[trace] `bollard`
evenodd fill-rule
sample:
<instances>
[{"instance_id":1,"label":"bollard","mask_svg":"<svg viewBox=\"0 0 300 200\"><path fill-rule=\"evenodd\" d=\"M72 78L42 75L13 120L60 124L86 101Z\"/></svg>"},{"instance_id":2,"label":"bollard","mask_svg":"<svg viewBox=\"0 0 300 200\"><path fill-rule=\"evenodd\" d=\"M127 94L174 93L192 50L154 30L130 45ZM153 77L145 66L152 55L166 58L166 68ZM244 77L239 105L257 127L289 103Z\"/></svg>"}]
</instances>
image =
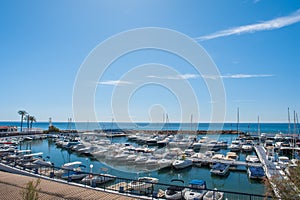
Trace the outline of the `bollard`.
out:
<instances>
[{"instance_id":1,"label":"bollard","mask_svg":"<svg viewBox=\"0 0 300 200\"><path fill-rule=\"evenodd\" d=\"M124 193L124 187L122 186L119 187L119 192L122 193Z\"/></svg>"}]
</instances>

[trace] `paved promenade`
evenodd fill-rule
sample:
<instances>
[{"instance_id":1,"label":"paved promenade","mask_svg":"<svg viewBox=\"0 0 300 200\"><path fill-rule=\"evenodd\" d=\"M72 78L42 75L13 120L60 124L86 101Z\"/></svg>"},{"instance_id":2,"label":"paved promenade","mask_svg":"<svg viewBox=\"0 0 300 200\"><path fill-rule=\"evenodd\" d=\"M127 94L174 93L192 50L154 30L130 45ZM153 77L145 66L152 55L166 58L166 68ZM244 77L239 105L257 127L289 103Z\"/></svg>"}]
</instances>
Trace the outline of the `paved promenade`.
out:
<instances>
[{"instance_id":1,"label":"paved promenade","mask_svg":"<svg viewBox=\"0 0 300 200\"><path fill-rule=\"evenodd\" d=\"M62 199L70 199L74 200L74 199L78 200L99 199L107 200L111 199L122 200L130 200L137 199L131 197L100 191L95 190L87 188L70 185L56 182L47 180L41 179L40 185L39 185L41 189L39 193L39 199L44 200L53 199L57 200ZM22 199L21 193L24 187L28 181L36 181L37 178L30 177L8 173L0 171L0 200L17 200Z\"/></svg>"}]
</instances>

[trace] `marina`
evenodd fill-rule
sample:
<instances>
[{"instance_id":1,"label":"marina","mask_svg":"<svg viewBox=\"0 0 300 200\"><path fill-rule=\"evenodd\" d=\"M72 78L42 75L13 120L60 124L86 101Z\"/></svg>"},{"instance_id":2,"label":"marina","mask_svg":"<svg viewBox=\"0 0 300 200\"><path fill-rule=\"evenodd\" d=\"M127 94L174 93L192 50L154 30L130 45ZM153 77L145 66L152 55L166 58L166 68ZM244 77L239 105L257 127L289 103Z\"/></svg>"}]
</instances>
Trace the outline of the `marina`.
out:
<instances>
[{"instance_id":1,"label":"marina","mask_svg":"<svg viewBox=\"0 0 300 200\"><path fill-rule=\"evenodd\" d=\"M17 152L27 161L16 162L17 155L3 156L7 152L16 152L15 149L7 149L2 152L2 162L7 163L14 161L13 166L19 166L24 169L32 170L32 173L44 174L48 177L60 178L68 182L77 182L86 185L101 187L131 194L146 195L155 193L157 197L164 198L165 185L170 184L169 179L178 179L188 183L196 177L206 181L207 191L212 190L236 192L242 190L247 193L247 188L252 195L264 195L264 184L261 182L262 178L255 177L255 173L251 174L250 168L263 168L268 178L270 174L277 174L280 166L268 159L263 145L259 145L257 139L252 145L252 151L243 152L242 148L243 141L249 143L250 136L244 135L221 135L217 140L215 135L171 134L144 133L138 132L116 137L95 132L58 134L38 135L20 136L21 142L16 142ZM214 165L221 166L227 166L224 173L213 173L219 176L212 176L210 172L214 169ZM231 141L240 141L240 151L230 151ZM156 178L155 182L144 180L143 177ZM166 146L159 146L159 141L168 141ZM189 186L183 183L184 188ZM177 140L178 147L174 145ZM39 166L33 165L39 162ZM167 145L171 143L171 148ZM150 145L147 141L151 141ZM132 180L132 176L136 181Z\"/></svg>"}]
</instances>

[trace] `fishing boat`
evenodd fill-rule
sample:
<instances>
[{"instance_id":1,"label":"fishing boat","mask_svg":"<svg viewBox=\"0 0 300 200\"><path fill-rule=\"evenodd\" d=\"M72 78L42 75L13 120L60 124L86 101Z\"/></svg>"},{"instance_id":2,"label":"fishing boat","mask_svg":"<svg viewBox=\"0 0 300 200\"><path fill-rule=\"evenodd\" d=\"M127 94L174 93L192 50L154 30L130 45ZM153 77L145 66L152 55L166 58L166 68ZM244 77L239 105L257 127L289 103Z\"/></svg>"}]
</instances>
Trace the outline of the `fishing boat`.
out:
<instances>
[{"instance_id":1,"label":"fishing boat","mask_svg":"<svg viewBox=\"0 0 300 200\"><path fill-rule=\"evenodd\" d=\"M129 183L129 188L130 188L134 189L132 190L143 191L147 189L150 188L160 181L156 178L152 177L139 177L137 181L133 181Z\"/></svg>"},{"instance_id":2,"label":"fishing boat","mask_svg":"<svg viewBox=\"0 0 300 200\"><path fill-rule=\"evenodd\" d=\"M81 182L85 184L90 184L88 183L93 184L91 183L100 184L105 183L116 179L116 176L115 176L108 174L101 174L97 175L88 175L84 177L81 181Z\"/></svg>"},{"instance_id":3,"label":"fishing boat","mask_svg":"<svg viewBox=\"0 0 300 200\"><path fill-rule=\"evenodd\" d=\"M248 173L249 178L252 179L261 179L265 178L265 173L262 167L256 167L252 166L250 167L249 167L247 171Z\"/></svg>"},{"instance_id":4,"label":"fishing boat","mask_svg":"<svg viewBox=\"0 0 300 200\"><path fill-rule=\"evenodd\" d=\"M169 187L168 187L164 194L166 199L174 200L178 200L183 199L184 195L184 193L185 193L187 189L183 186L173 185ZM173 179L173 180L170 181L173 182L178 181L184 183L184 181L182 180L177 179Z\"/></svg>"},{"instance_id":5,"label":"fishing boat","mask_svg":"<svg viewBox=\"0 0 300 200\"><path fill-rule=\"evenodd\" d=\"M255 155L247 155L246 159L245 157L246 162L255 163L256 163L260 162L259 158Z\"/></svg>"},{"instance_id":6,"label":"fishing boat","mask_svg":"<svg viewBox=\"0 0 300 200\"><path fill-rule=\"evenodd\" d=\"M172 164L172 166L176 169L181 169L189 167L193 165L193 164L192 160L188 159L183 159L185 160L175 160Z\"/></svg>"},{"instance_id":7,"label":"fishing boat","mask_svg":"<svg viewBox=\"0 0 300 200\"><path fill-rule=\"evenodd\" d=\"M224 195L224 193L219 191L218 192L216 188L212 191L205 192L207 193L203 196L203 200L222 200Z\"/></svg>"},{"instance_id":8,"label":"fishing boat","mask_svg":"<svg viewBox=\"0 0 300 200\"><path fill-rule=\"evenodd\" d=\"M185 193L184 194L184 199L187 200L202 199L207 190L206 189L206 182L202 180L192 180L189 184L189 189L186 189Z\"/></svg>"},{"instance_id":9,"label":"fishing boat","mask_svg":"<svg viewBox=\"0 0 300 200\"><path fill-rule=\"evenodd\" d=\"M224 176L228 174L229 173L229 169L230 165L221 163L218 163L214 164L211 170L210 169L211 174L215 175Z\"/></svg>"}]
</instances>

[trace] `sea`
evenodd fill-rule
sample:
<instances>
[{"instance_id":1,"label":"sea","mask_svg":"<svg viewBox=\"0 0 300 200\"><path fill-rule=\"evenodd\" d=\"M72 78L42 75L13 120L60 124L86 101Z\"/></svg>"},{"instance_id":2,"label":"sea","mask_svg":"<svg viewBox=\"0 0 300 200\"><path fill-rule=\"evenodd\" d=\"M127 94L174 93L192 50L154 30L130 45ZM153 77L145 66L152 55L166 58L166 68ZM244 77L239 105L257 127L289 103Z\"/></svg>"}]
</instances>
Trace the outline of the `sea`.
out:
<instances>
[{"instance_id":1,"label":"sea","mask_svg":"<svg viewBox=\"0 0 300 200\"><path fill-rule=\"evenodd\" d=\"M68 162L81 161L85 166L85 171L89 172L91 170L95 173L108 173L123 178L129 178L133 179L144 176L150 176L158 178L160 183L170 184L170 180L175 178L183 180L186 186L192 179L198 179L205 180L208 188L212 189L216 188L220 190L256 194L260 194L261 195L265 193L265 187L262 181L250 180L247 175L247 171L231 171L228 176L225 177L211 176L209 167L192 167L181 170L177 170L170 168L151 171L147 170L137 170L129 166L109 165L92 157L86 157L65 149L58 148L52 140L47 139L43 140L34 140L29 142L25 142L20 145L18 149L30 149L34 152L43 152L43 157L48 159L58 167ZM213 126L207 123L194 124L188 123L184 124L174 123L163 124L135 123L118 123L114 122L108 123L107 122L95 123L82 122L78 124L66 122L54 122L51 124L62 130L79 129L77 130L114 129L152 130L190 130L194 129L203 130L214 130L213 127L220 127L219 125ZM298 130L296 125L291 126L286 123L261 123L260 128L261 132L270 133L283 133L283 134ZM258 125L254 123L242 123L238 124L234 123L224 123L222 130L234 130L239 129L239 131L256 133L258 129ZM133 142L128 141L126 137L121 137L119 138L111 138L113 143L131 143L134 145L138 145ZM33 123L33 128L47 129L50 123L42 122ZM222 140L230 141L235 139L236 135L225 135L217 136ZM0 122L0 126L6 125L13 126L20 126L20 122ZM246 156L250 153L245 153L241 152L239 155L239 160L244 161ZM225 155L229 150L224 149L217 152ZM198 135L198 138L202 137L204 135ZM91 164L94 166L90 169ZM26 126L26 122L22 127ZM251 154L255 154L253 151Z\"/></svg>"},{"instance_id":2,"label":"sea","mask_svg":"<svg viewBox=\"0 0 300 200\"><path fill-rule=\"evenodd\" d=\"M259 128L261 133L299 133L299 124L277 123L260 123L259 125L256 123L223 123L225 124L217 123L214 124L210 123L153 123L139 122L135 123L117 122L56 122L52 122L52 125L62 130L69 130L74 129L82 131L83 130L107 130L112 129L116 130L120 129L125 130L238 130L244 132L257 133ZM49 128L49 122L37 122L33 124L33 128L39 128L45 130ZM0 126L15 126L20 127L20 122L12 121L0 121ZM26 122L24 122L23 127L27 126Z\"/></svg>"}]
</instances>

